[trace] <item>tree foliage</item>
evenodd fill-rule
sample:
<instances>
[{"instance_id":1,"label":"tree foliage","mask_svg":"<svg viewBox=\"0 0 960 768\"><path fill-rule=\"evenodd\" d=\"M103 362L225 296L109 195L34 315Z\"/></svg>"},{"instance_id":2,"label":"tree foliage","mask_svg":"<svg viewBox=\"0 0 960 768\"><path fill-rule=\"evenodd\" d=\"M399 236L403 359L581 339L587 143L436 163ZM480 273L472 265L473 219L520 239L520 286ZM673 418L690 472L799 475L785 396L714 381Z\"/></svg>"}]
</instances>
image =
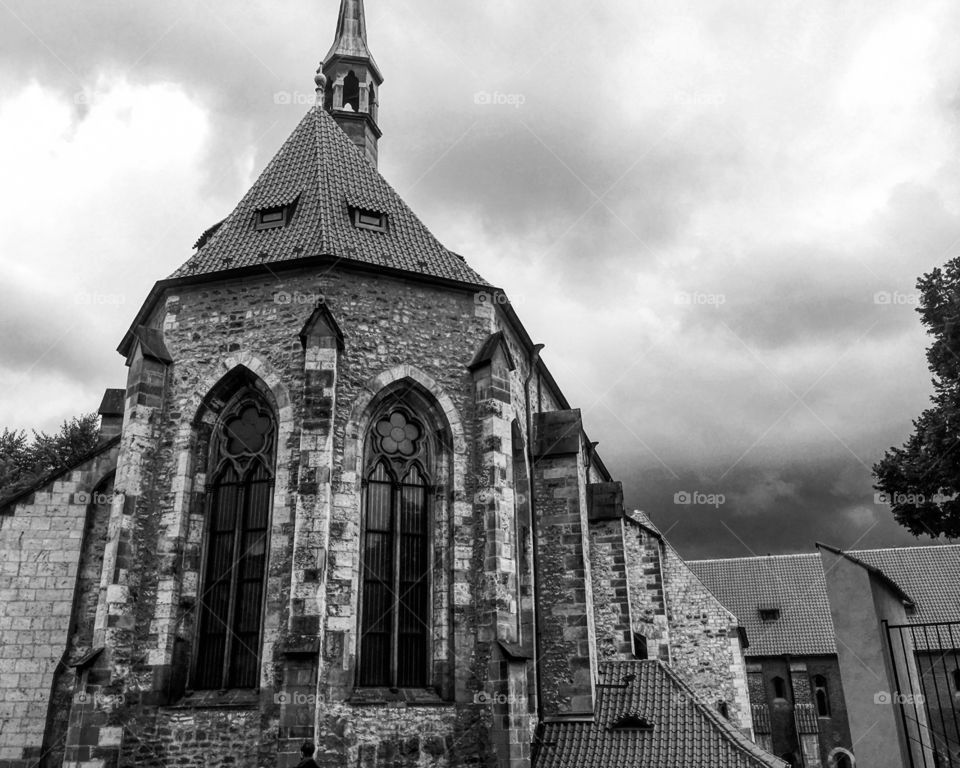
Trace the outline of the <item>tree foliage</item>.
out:
<instances>
[{"instance_id":1,"label":"tree foliage","mask_svg":"<svg viewBox=\"0 0 960 768\"><path fill-rule=\"evenodd\" d=\"M47 475L71 466L95 448L99 440L99 420L97 414L90 413L65 421L57 432L51 435L44 432L32 431L32 439L28 439L26 432L4 428L0 436L0 499L6 498L30 487Z\"/></svg>"},{"instance_id":2,"label":"tree foliage","mask_svg":"<svg viewBox=\"0 0 960 768\"><path fill-rule=\"evenodd\" d=\"M875 488L885 495L897 521L915 535L960 537L960 257L922 277L916 283L920 293L918 312L927 332L933 339L926 355L934 389L930 407L913 421L914 430L902 447L889 449L874 467Z\"/></svg>"}]
</instances>

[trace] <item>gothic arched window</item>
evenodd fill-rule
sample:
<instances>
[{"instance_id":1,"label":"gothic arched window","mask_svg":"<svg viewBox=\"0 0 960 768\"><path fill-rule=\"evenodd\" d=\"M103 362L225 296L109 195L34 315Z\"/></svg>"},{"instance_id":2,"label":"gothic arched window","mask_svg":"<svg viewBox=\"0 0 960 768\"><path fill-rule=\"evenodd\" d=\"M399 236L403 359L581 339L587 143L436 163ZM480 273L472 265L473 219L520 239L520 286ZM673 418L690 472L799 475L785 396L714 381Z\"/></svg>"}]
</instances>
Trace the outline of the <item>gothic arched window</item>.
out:
<instances>
[{"instance_id":1,"label":"gothic arched window","mask_svg":"<svg viewBox=\"0 0 960 768\"><path fill-rule=\"evenodd\" d=\"M248 389L237 396L224 411L215 428L211 439L207 504L207 523L202 592L199 602L199 628L193 687L199 689L255 688L259 686L259 668L267 547L274 476L276 425L270 408L256 390Z\"/></svg>"},{"instance_id":2,"label":"gothic arched window","mask_svg":"<svg viewBox=\"0 0 960 768\"><path fill-rule=\"evenodd\" d=\"M772 679L772 683L774 692L774 698L779 699L786 699L786 685L784 679L781 677L777 676Z\"/></svg>"},{"instance_id":3,"label":"gothic arched window","mask_svg":"<svg viewBox=\"0 0 960 768\"><path fill-rule=\"evenodd\" d=\"M814 694L818 717L830 717L830 711L827 679L821 675L815 675L813 679Z\"/></svg>"},{"instance_id":4,"label":"gothic arched window","mask_svg":"<svg viewBox=\"0 0 960 768\"><path fill-rule=\"evenodd\" d=\"M390 409L374 420L367 441L363 523L360 651L358 681L360 686L425 687L428 681L430 610L430 542L429 504L431 481L428 472L429 454L425 429L406 409L398 406Z\"/></svg>"},{"instance_id":5,"label":"gothic arched window","mask_svg":"<svg viewBox=\"0 0 960 768\"><path fill-rule=\"evenodd\" d=\"M360 83L358 78L354 72L350 71L344 80L343 93L343 108L347 110L348 104L352 111L356 112L360 112Z\"/></svg>"}]
</instances>

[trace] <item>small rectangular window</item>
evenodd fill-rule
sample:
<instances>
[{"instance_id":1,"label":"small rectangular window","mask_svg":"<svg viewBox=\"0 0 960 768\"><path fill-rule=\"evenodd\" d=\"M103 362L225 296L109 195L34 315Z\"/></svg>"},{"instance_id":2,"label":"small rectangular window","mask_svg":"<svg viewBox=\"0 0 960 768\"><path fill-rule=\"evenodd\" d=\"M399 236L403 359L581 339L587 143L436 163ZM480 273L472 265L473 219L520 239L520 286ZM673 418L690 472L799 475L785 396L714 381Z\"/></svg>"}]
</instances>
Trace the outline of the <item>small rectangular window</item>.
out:
<instances>
[{"instance_id":1,"label":"small rectangular window","mask_svg":"<svg viewBox=\"0 0 960 768\"><path fill-rule=\"evenodd\" d=\"M766 622L770 622L778 620L780 617L780 608L760 608L759 612L761 621Z\"/></svg>"},{"instance_id":2,"label":"small rectangular window","mask_svg":"<svg viewBox=\"0 0 960 768\"><path fill-rule=\"evenodd\" d=\"M381 232L388 232L387 214L370 211L369 210L353 209L353 223L357 228Z\"/></svg>"},{"instance_id":3,"label":"small rectangular window","mask_svg":"<svg viewBox=\"0 0 960 768\"><path fill-rule=\"evenodd\" d=\"M287 222L287 207L280 207L265 209L256 212L255 223L255 228L259 230L277 228L285 226Z\"/></svg>"},{"instance_id":4,"label":"small rectangular window","mask_svg":"<svg viewBox=\"0 0 960 768\"><path fill-rule=\"evenodd\" d=\"M641 660L647 660L649 657L647 638L643 635L639 633L633 633L633 653L635 658Z\"/></svg>"}]
</instances>

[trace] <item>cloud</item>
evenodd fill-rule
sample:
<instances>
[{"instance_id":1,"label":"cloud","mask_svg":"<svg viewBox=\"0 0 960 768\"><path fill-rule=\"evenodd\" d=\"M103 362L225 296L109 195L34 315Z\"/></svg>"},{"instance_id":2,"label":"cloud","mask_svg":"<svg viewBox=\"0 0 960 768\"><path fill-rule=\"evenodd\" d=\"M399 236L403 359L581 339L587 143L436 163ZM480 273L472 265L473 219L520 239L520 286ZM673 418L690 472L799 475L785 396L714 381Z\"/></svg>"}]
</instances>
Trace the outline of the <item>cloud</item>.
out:
<instances>
[{"instance_id":1,"label":"cloud","mask_svg":"<svg viewBox=\"0 0 960 768\"><path fill-rule=\"evenodd\" d=\"M869 465L906 436L929 391L921 331L912 302L916 276L959 254L960 164L957 160L960 7L937 0L889 0L879 3L790 0L607 4L399 1L367 7L372 48L387 79L381 94L381 170L442 241L508 293L573 405L583 408L587 429L635 505L649 509L689 553L745 554L722 520L757 552L807 548L815 536L843 546L865 532L875 545L906 540L886 510L873 511ZM11 298L1 307L0 380L8 385L0 423L54 427L59 420L95 405L102 387L122 384L124 372L114 347L152 283L182 264L199 232L228 213L300 118L312 93L312 73L331 40L337 4L248 2L241 11L225 0L142 5L90 0L82 14L64 14L55 2L11 0L0 13L0 162L6 173L0 201L0 246ZM731 500L718 511L674 509L676 491L714 488Z\"/></svg>"},{"instance_id":2,"label":"cloud","mask_svg":"<svg viewBox=\"0 0 960 768\"><path fill-rule=\"evenodd\" d=\"M101 78L79 112L55 91L34 82L0 104L0 162L11 184L0 208L0 253L4 253L5 299L0 305L0 322L5 330L0 341L0 368L18 396L4 399L0 419L5 426L48 428L77 412L94 410L104 387L124 385L126 373L114 348L133 318L151 281L166 276L155 271L172 254L188 255L181 244L184 232L197 231L213 214L200 193L196 170L209 137L206 113L174 85L133 86L122 79ZM71 388L73 403L65 406Z\"/></svg>"},{"instance_id":3,"label":"cloud","mask_svg":"<svg viewBox=\"0 0 960 768\"><path fill-rule=\"evenodd\" d=\"M689 558L754 556L782 552L812 552L817 541L846 549L922 544L894 522L887 507L874 503L868 472L852 457L837 456L828 461L810 458L771 470L741 469L729 475L720 483L710 483L708 479L685 477L678 481L660 476L655 472L645 473L642 486L634 491L643 508L678 549ZM706 503L687 505L673 503L677 491L701 492L701 499L722 495L725 502L717 507ZM845 492L839 491L837 477L856 475L856 482Z\"/></svg>"}]
</instances>

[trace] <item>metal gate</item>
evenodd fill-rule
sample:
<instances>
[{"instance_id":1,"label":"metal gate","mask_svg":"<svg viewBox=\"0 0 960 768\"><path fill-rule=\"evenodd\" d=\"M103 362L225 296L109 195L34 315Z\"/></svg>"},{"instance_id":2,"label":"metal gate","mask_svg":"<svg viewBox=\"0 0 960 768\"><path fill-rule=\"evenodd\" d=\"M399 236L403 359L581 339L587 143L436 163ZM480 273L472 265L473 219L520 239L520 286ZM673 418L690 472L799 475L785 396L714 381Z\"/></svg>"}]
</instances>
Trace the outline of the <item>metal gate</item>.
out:
<instances>
[{"instance_id":1,"label":"metal gate","mask_svg":"<svg viewBox=\"0 0 960 768\"><path fill-rule=\"evenodd\" d=\"M910 745L910 768L960 768L960 623L941 622L886 626L896 690L890 692L890 703L898 707L904 734Z\"/></svg>"}]
</instances>

